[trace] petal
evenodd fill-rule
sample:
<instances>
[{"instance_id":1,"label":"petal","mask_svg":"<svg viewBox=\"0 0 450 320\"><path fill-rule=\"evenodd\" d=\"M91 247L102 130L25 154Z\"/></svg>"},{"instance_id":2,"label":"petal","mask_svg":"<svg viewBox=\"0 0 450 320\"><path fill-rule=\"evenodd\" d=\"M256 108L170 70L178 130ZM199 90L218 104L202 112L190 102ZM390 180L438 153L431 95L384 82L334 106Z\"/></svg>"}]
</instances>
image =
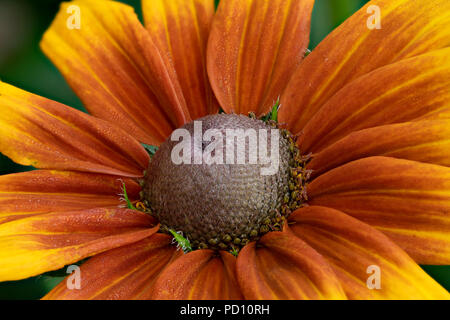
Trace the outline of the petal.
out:
<instances>
[{"instance_id":1,"label":"petal","mask_svg":"<svg viewBox=\"0 0 450 320\"><path fill-rule=\"evenodd\" d=\"M139 142L122 130L111 124L50 100L29 93L4 83L0 81L0 107L2 111L0 115L0 151L16 162L25 165L31 165L38 168L82 171L102 173L133 177L140 177L148 164L149 156Z\"/></svg>"},{"instance_id":2,"label":"petal","mask_svg":"<svg viewBox=\"0 0 450 320\"><path fill-rule=\"evenodd\" d=\"M220 250L218 256L213 250L197 250L184 255L179 258L165 269L155 283L153 289L152 299L173 300L230 300L241 299L241 294L235 276L235 269L236 259L229 253Z\"/></svg>"},{"instance_id":3,"label":"petal","mask_svg":"<svg viewBox=\"0 0 450 320\"><path fill-rule=\"evenodd\" d=\"M346 297L335 275L330 266L323 257L301 240L289 233L271 232L260 239L258 243L253 242L244 247L239 254L237 261L237 273L239 284L246 299L254 300L259 299L345 299Z\"/></svg>"},{"instance_id":4,"label":"petal","mask_svg":"<svg viewBox=\"0 0 450 320\"><path fill-rule=\"evenodd\" d=\"M308 195L310 199L309 204L335 208L371 225L384 232L409 254L417 262L421 264L450 264L450 168L436 165L422 163L406 160L382 157L372 157L355 161L327 172L311 182L308 186Z\"/></svg>"},{"instance_id":5,"label":"petal","mask_svg":"<svg viewBox=\"0 0 450 320\"><path fill-rule=\"evenodd\" d=\"M293 0L246 0L240 1L222 0L214 19L208 44L207 60L208 72L212 87L221 106L228 113L247 114L250 110L260 115L269 111L287 84L290 77L303 58L309 41L310 18L314 0L297 1Z\"/></svg>"},{"instance_id":6,"label":"petal","mask_svg":"<svg viewBox=\"0 0 450 320\"><path fill-rule=\"evenodd\" d=\"M317 176L329 170L357 159L374 156L384 156L418 161L446 166L450 166L450 120L442 120L438 121L423 121L381 126L354 132L326 148L314 156L308 166L313 171L313 175Z\"/></svg>"},{"instance_id":7,"label":"petal","mask_svg":"<svg viewBox=\"0 0 450 320\"><path fill-rule=\"evenodd\" d=\"M192 119L196 119L218 111L218 106L208 80L206 69L206 46L212 20L215 11L214 0L143 0L142 2L145 25L158 49L171 57Z\"/></svg>"},{"instance_id":8,"label":"petal","mask_svg":"<svg viewBox=\"0 0 450 320\"><path fill-rule=\"evenodd\" d=\"M46 214L5 223L0 225L0 281L19 280L45 272L59 269L67 265L107 250L138 241L151 235L157 231L159 226L151 228L155 221L146 214L138 211L125 209L88 209L90 210Z\"/></svg>"},{"instance_id":9,"label":"petal","mask_svg":"<svg viewBox=\"0 0 450 320\"><path fill-rule=\"evenodd\" d=\"M62 4L60 11L42 39L41 48L58 68L90 113L100 118L119 124L143 143L157 144L163 141L173 130L189 120L189 115L177 77L169 57L160 52L138 19L132 8L119 2L99 0L100 1L75 1ZM80 15L80 29L69 29L68 25L71 14L77 14L72 9L78 7Z\"/></svg>"},{"instance_id":10,"label":"petal","mask_svg":"<svg viewBox=\"0 0 450 320\"><path fill-rule=\"evenodd\" d=\"M63 281L42 299L49 300L89 300L93 299L106 300L112 299L116 300L147 299L155 280L162 270L174 259L181 253L175 247L171 245L172 238L166 235L159 234L155 234L150 237L135 243L107 251L93 257L83 264L80 269L81 284L81 289L74 290L68 289L67 283L70 279Z\"/></svg>"},{"instance_id":11,"label":"petal","mask_svg":"<svg viewBox=\"0 0 450 320\"><path fill-rule=\"evenodd\" d=\"M450 299L449 293L423 271L410 257L383 234L371 227L339 211L325 207L312 206L299 209L289 217L289 229L323 255L331 264L347 295L351 299ZM368 284L374 284L371 278L377 266L380 273L380 288L369 289Z\"/></svg>"},{"instance_id":12,"label":"petal","mask_svg":"<svg viewBox=\"0 0 450 320\"><path fill-rule=\"evenodd\" d=\"M129 179L120 180L113 176L87 173L65 172L39 170L29 172L4 175L0 176L0 224L33 215L59 211L81 210L98 207L116 207L121 204L119 195L122 191L122 183L125 183L128 196L133 200L138 199L140 188L137 183Z\"/></svg>"},{"instance_id":13,"label":"petal","mask_svg":"<svg viewBox=\"0 0 450 320\"><path fill-rule=\"evenodd\" d=\"M323 104L345 85L351 81L378 68L404 59L435 50L448 47L450 43L450 30L447 26L450 22L450 2L446 0L415 1L407 0L372 0L335 30L314 50L296 71L281 99L282 107L279 114L279 121L284 122L290 121L290 129L294 132L299 132ZM373 5L380 9L381 29L369 29L368 24L374 16Z\"/></svg>"},{"instance_id":14,"label":"petal","mask_svg":"<svg viewBox=\"0 0 450 320\"><path fill-rule=\"evenodd\" d=\"M440 111L450 107L450 61L448 57L450 53L450 48L446 48L409 59L404 60L376 70L350 83L334 95L313 117L304 128L298 143L305 152L317 152L334 142L354 131L383 125L417 120L426 116L437 118Z\"/></svg>"}]
</instances>

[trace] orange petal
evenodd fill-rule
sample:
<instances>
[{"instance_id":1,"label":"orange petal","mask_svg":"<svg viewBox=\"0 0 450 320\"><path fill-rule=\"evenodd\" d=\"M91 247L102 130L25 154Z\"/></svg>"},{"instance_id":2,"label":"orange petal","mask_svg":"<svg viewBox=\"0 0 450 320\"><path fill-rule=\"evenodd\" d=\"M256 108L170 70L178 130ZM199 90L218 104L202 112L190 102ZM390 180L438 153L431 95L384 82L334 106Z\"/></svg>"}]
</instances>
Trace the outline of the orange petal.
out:
<instances>
[{"instance_id":1,"label":"orange petal","mask_svg":"<svg viewBox=\"0 0 450 320\"><path fill-rule=\"evenodd\" d=\"M189 115L178 79L169 57L158 50L147 31L140 23L132 7L113 1L98 0L100 1L74 1L62 4L60 11L42 39L41 46L44 52L56 65L85 106L93 115L121 125L124 129L142 142L153 144L161 143L173 130L189 120ZM69 29L68 24L76 21L77 7L80 14L80 29Z\"/></svg>"},{"instance_id":2,"label":"orange petal","mask_svg":"<svg viewBox=\"0 0 450 320\"><path fill-rule=\"evenodd\" d=\"M309 204L329 207L338 209L382 231L392 239L420 264L450 264L450 197L450 168L436 165L422 163L406 160L382 157L372 157L355 161L332 170L318 177L308 185L308 195L310 199Z\"/></svg>"},{"instance_id":3,"label":"orange petal","mask_svg":"<svg viewBox=\"0 0 450 320\"><path fill-rule=\"evenodd\" d=\"M232 0L222 0L214 19L208 44L208 53L207 62L209 78L217 98L223 109L228 113L246 114L251 110L260 115L269 111L286 86L291 75L302 60L309 41L310 18L314 0L297 1L293 0L273 0L269 1L251 0L236 1Z\"/></svg>"},{"instance_id":4,"label":"orange petal","mask_svg":"<svg viewBox=\"0 0 450 320\"><path fill-rule=\"evenodd\" d=\"M110 174L133 177L140 177L148 164L149 156L139 142L122 130L111 124L50 100L29 93L4 83L0 81L0 107L2 111L0 115L0 151L16 162L25 165L31 165L38 168L84 171Z\"/></svg>"},{"instance_id":5,"label":"orange petal","mask_svg":"<svg viewBox=\"0 0 450 320\"><path fill-rule=\"evenodd\" d=\"M289 217L289 229L323 255L333 267L349 299L450 299L450 294L429 276L403 251L383 234L371 227L339 211L325 207L312 206L299 209ZM379 270L380 289L372 287L377 284L375 279Z\"/></svg>"},{"instance_id":6,"label":"orange petal","mask_svg":"<svg viewBox=\"0 0 450 320\"><path fill-rule=\"evenodd\" d=\"M323 257L301 240L289 233L271 232L260 239L257 243L253 242L244 247L239 254L237 261L237 273L239 284L246 299L345 299L346 297L335 275L330 266Z\"/></svg>"},{"instance_id":7,"label":"orange petal","mask_svg":"<svg viewBox=\"0 0 450 320\"><path fill-rule=\"evenodd\" d=\"M154 285L152 299L175 300L218 300L241 299L241 294L235 276L235 267L236 259L229 253L220 250L218 256L213 250L197 250L182 256L166 268L161 274Z\"/></svg>"},{"instance_id":8,"label":"orange petal","mask_svg":"<svg viewBox=\"0 0 450 320\"><path fill-rule=\"evenodd\" d=\"M42 299L49 300L72 300L76 299L83 300L99 299L104 300L115 299L113 300L147 299L155 280L162 270L174 259L181 253L175 247L171 245L172 238L166 235L159 234L155 234L150 237L135 243L108 251L100 254L93 257L83 264L80 269L81 289L74 290L68 289L67 284L72 279L68 278L63 281Z\"/></svg>"},{"instance_id":9,"label":"orange petal","mask_svg":"<svg viewBox=\"0 0 450 320\"><path fill-rule=\"evenodd\" d=\"M129 179L120 180L113 176L87 173L65 172L38 170L29 172L12 174L0 176L0 224L32 215L58 211L80 210L98 207L117 207L120 203L120 193L122 193L122 182L126 184L127 195L134 201L139 198L140 187L137 183Z\"/></svg>"},{"instance_id":10,"label":"orange petal","mask_svg":"<svg viewBox=\"0 0 450 320\"><path fill-rule=\"evenodd\" d=\"M282 107L279 114L279 121L291 123L290 129L294 132L299 132L326 101L332 97L337 91L353 80L378 68L404 59L449 46L450 42L450 30L448 26L450 22L450 2L446 0L413 1L407 0L372 0L335 30L313 51L296 71L281 99ZM377 6L380 10L381 16L381 29L369 29L367 23L371 21L374 16L373 6ZM340 103L351 100L347 98Z\"/></svg>"},{"instance_id":11,"label":"orange petal","mask_svg":"<svg viewBox=\"0 0 450 320\"><path fill-rule=\"evenodd\" d=\"M350 83L333 96L313 117L304 128L298 143L304 152L317 152L334 142L354 131L372 127L415 120L428 116L438 118L437 114L442 110L449 107L450 101L450 62L448 58L450 54L450 48L447 48L402 61L376 70Z\"/></svg>"},{"instance_id":12,"label":"orange petal","mask_svg":"<svg viewBox=\"0 0 450 320\"><path fill-rule=\"evenodd\" d=\"M138 241L151 235L157 231L159 226L151 228L155 221L149 216L139 211L124 209L88 209L90 210L46 214L22 219L6 223L0 225L0 281L15 280L22 279L45 272L59 269L67 265L107 250Z\"/></svg>"},{"instance_id":13,"label":"orange petal","mask_svg":"<svg viewBox=\"0 0 450 320\"><path fill-rule=\"evenodd\" d=\"M215 11L214 0L143 0L142 2L145 25L158 49L165 54L171 57L192 119L196 119L217 112L218 106L208 80L206 69L206 46L212 20Z\"/></svg>"},{"instance_id":14,"label":"orange petal","mask_svg":"<svg viewBox=\"0 0 450 320\"><path fill-rule=\"evenodd\" d=\"M450 166L450 120L442 120L438 121L423 121L381 126L363 130L352 133L316 154L308 165L313 171L314 176L320 175L329 170L357 159L374 156L385 156L441 165L446 166Z\"/></svg>"}]
</instances>

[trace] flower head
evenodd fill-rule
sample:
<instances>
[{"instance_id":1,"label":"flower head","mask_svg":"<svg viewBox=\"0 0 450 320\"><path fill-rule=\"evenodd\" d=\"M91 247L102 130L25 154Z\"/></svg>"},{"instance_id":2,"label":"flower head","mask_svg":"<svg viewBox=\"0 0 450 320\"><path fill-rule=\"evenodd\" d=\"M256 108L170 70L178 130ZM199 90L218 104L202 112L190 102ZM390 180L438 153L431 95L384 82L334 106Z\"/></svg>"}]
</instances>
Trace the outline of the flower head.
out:
<instances>
[{"instance_id":1,"label":"flower head","mask_svg":"<svg viewBox=\"0 0 450 320\"><path fill-rule=\"evenodd\" d=\"M47 295L47 299L149 299L321 299L421 298L449 299L450 295L422 270L417 264L450 264L450 48L450 2L446 0L372 0L327 37L306 57L313 0L222 0L216 12L213 0L143 0L144 26L140 22L131 8L115 1L76 1L65 3L41 42L42 51L55 63L91 115L0 82L0 151L20 164L37 167L36 171L0 176L0 281L23 279L90 258L81 265L82 289L70 290L64 281ZM208 127L220 135L229 129L281 131L281 137L270 136L270 146L278 140L280 161L276 175L260 176L261 167L244 164L176 164L171 156L175 147L170 135L177 129L185 129L194 143L184 150L205 151L210 143L196 145L195 121L203 122L202 137ZM367 28L369 5L380 8L382 29ZM81 15L78 28L68 28L68 9L74 6ZM381 287L369 283L371 269L382 273ZM234 140L213 150L219 152L227 146L240 147ZM251 159L252 153L243 148L244 159ZM210 161L218 154L210 152Z\"/></svg>"}]
</instances>

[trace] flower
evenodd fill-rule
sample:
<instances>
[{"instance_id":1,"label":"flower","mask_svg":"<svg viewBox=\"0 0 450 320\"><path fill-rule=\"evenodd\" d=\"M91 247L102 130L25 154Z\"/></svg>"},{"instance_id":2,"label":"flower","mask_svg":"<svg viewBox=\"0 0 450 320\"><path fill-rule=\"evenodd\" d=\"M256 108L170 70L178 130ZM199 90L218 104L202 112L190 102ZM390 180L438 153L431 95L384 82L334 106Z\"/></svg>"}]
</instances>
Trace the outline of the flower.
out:
<instances>
[{"instance_id":1,"label":"flower","mask_svg":"<svg viewBox=\"0 0 450 320\"><path fill-rule=\"evenodd\" d=\"M53 299L172 299L373 299L448 299L450 294L425 273L417 264L450 264L450 59L449 0L372 0L327 37L305 60L313 0L222 0L216 13L213 0L143 0L144 28L130 7L113 1L76 1L63 4L60 11L40 44L85 105L91 116L0 82L0 151L19 164L35 166L37 171L0 176L0 281L23 279L90 258L81 266L81 290L69 290L64 280L44 298ZM296 143L301 153L313 155L305 170L313 170L307 185L307 202L288 216L282 230L269 232L244 246L236 257L226 250L199 249L185 254L172 243L173 237L159 231L159 221L144 211L124 208L118 194L125 193L136 206L141 196L140 182L151 158L140 143L160 146L175 128L222 109L227 113L265 115L279 95L281 106L278 117L291 133L300 135ZM381 13L381 29L367 28L368 6L377 6ZM80 10L80 28L68 28L71 5ZM371 278L381 274L381 287L369 288Z\"/></svg>"}]
</instances>

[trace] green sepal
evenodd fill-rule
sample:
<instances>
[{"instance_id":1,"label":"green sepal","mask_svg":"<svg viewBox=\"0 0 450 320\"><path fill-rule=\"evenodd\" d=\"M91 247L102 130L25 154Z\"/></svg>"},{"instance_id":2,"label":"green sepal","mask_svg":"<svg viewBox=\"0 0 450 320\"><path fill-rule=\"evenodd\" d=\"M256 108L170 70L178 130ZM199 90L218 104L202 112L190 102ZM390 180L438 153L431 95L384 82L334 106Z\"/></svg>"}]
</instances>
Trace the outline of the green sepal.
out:
<instances>
[{"instance_id":1,"label":"green sepal","mask_svg":"<svg viewBox=\"0 0 450 320\"><path fill-rule=\"evenodd\" d=\"M304 58L306 58L312 51L308 49L307 48L304 54Z\"/></svg>"},{"instance_id":2,"label":"green sepal","mask_svg":"<svg viewBox=\"0 0 450 320\"><path fill-rule=\"evenodd\" d=\"M157 152L158 148L157 146L150 145L142 143L141 144L152 158L153 156L156 152Z\"/></svg>"},{"instance_id":3,"label":"green sepal","mask_svg":"<svg viewBox=\"0 0 450 320\"><path fill-rule=\"evenodd\" d=\"M192 248L188 239L183 237L182 235L171 229L169 229L169 231L173 236L175 240L178 244L178 246L182 249L184 253L187 253L192 251Z\"/></svg>"},{"instance_id":4,"label":"green sepal","mask_svg":"<svg viewBox=\"0 0 450 320\"><path fill-rule=\"evenodd\" d=\"M278 111L280 107L280 97L278 97L277 101L276 101L271 110L269 113L261 118L262 121L266 122L270 120L276 122L278 122Z\"/></svg>"},{"instance_id":5,"label":"green sepal","mask_svg":"<svg viewBox=\"0 0 450 320\"><path fill-rule=\"evenodd\" d=\"M131 202L129 199L128 195L127 194L125 183L122 182L122 187L124 199L126 201L127 207L128 209L137 210L138 210Z\"/></svg>"},{"instance_id":6,"label":"green sepal","mask_svg":"<svg viewBox=\"0 0 450 320\"><path fill-rule=\"evenodd\" d=\"M236 257L238 256L239 250L237 250L233 245L232 248L230 251L231 254Z\"/></svg>"}]
</instances>

